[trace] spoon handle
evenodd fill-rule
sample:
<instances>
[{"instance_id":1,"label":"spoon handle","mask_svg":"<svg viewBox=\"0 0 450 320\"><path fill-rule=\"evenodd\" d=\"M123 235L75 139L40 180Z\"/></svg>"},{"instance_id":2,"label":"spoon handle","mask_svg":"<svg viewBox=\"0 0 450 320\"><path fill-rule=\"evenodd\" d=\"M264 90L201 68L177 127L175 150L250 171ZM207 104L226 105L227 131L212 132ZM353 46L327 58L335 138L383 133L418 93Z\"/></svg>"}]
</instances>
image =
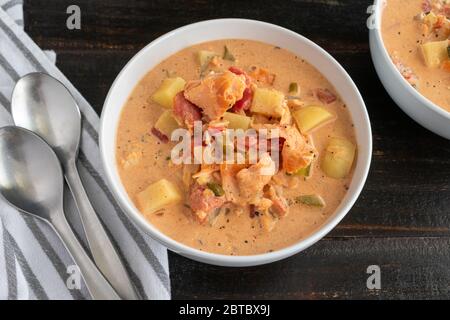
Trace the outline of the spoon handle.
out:
<instances>
[{"instance_id":1,"label":"spoon handle","mask_svg":"<svg viewBox=\"0 0 450 320\"><path fill-rule=\"evenodd\" d=\"M139 299L134 288L124 265L91 204L89 199L83 186L74 160L70 160L65 166L65 176L76 203L92 255L95 262L98 267L111 284L117 291L122 298L129 300L135 300Z\"/></svg>"},{"instance_id":2,"label":"spoon handle","mask_svg":"<svg viewBox=\"0 0 450 320\"><path fill-rule=\"evenodd\" d=\"M89 257L84 249L76 237L68 223L61 208L61 213L52 215L52 224L79 268L84 279L88 290L94 300L120 300L120 298L111 286L103 276Z\"/></svg>"}]
</instances>

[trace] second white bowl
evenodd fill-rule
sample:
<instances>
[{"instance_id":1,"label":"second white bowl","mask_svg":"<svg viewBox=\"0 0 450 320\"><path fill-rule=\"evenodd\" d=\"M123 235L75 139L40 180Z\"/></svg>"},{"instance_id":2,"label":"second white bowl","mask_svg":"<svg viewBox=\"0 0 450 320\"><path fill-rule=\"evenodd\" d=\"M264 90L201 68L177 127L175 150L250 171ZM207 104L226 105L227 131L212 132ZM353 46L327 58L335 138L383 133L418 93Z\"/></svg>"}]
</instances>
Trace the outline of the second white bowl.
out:
<instances>
[{"instance_id":1,"label":"second white bowl","mask_svg":"<svg viewBox=\"0 0 450 320\"><path fill-rule=\"evenodd\" d=\"M391 97L402 110L418 123L429 130L445 138L450 139L450 113L433 103L422 95L407 82L396 68L389 55L384 45L382 37L381 28L384 0L376 0L374 6L374 13L371 18L373 23L370 27L369 35L370 41L370 49L374 65L378 75L384 87Z\"/></svg>"}]
</instances>

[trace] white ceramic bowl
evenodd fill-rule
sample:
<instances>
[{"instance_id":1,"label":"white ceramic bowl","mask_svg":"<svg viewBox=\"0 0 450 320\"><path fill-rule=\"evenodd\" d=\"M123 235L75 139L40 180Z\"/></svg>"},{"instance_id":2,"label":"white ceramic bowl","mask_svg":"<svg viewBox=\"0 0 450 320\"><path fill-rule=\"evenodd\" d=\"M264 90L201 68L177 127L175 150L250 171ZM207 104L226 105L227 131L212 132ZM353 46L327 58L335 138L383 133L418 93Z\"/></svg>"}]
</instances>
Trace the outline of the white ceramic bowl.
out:
<instances>
[{"instance_id":1,"label":"white ceramic bowl","mask_svg":"<svg viewBox=\"0 0 450 320\"><path fill-rule=\"evenodd\" d=\"M401 75L393 63L384 45L381 32L381 28L383 9L385 0L375 0L374 8L374 12L371 18L372 23L370 27L369 35L370 41L370 48L373 62L378 75L385 88L391 97L404 112L421 125L431 131L445 138L450 139L450 113L435 104L422 95L409 84Z\"/></svg>"},{"instance_id":2,"label":"white ceramic bowl","mask_svg":"<svg viewBox=\"0 0 450 320\"><path fill-rule=\"evenodd\" d=\"M372 146L370 122L363 100L357 88L347 73L329 54L309 40L293 32L275 25L257 21L237 19L221 19L196 23L175 30L155 40L140 51L124 68L113 83L105 102L101 118L100 139L101 156L106 172L108 182L116 198L127 215L149 235L173 251L195 260L216 265L229 266L250 266L268 263L288 257L309 247L323 237L338 224L350 209L361 192L367 176L371 159ZM117 127L122 108L135 86L143 76L163 59L186 47L199 43L220 39L249 39L261 41L284 48L304 58L318 69L334 86L344 100L353 119L358 143L358 155L353 178L346 196L334 214L316 232L305 239L289 247L270 253L248 256L231 256L208 253L184 245L168 237L144 219L127 194L121 182L116 165L115 151Z\"/></svg>"}]
</instances>

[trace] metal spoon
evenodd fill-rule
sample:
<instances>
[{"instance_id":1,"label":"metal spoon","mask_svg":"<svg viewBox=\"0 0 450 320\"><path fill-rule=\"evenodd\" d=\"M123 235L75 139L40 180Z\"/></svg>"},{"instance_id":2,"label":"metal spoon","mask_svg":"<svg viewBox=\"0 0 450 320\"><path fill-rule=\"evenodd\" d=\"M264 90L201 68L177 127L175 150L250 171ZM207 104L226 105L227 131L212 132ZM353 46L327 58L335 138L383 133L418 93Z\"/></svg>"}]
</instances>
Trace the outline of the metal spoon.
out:
<instances>
[{"instance_id":1,"label":"metal spoon","mask_svg":"<svg viewBox=\"0 0 450 320\"><path fill-rule=\"evenodd\" d=\"M54 152L42 139L33 133L23 128L9 126L0 128L0 194L13 206L26 213L42 219L51 225L63 241L74 260L79 267L88 289L93 299L121 299L96 267L82 247L66 220L63 209L63 176L60 164Z\"/></svg>"},{"instance_id":2,"label":"metal spoon","mask_svg":"<svg viewBox=\"0 0 450 320\"><path fill-rule=\"evenodd\" d=\"M15 124L35 132L45 140L54 150L62 164L66 180L75 199L84 229L93 258L98 267L123 299L138 299L136 292L121 260L91 204L80 179L76 164L81 134L81 115L77 104L73 97L64 85L49 75L42 73L31 73L18 80L13 92L11 106L12 113Z\"/></svg>"}]
</instances>

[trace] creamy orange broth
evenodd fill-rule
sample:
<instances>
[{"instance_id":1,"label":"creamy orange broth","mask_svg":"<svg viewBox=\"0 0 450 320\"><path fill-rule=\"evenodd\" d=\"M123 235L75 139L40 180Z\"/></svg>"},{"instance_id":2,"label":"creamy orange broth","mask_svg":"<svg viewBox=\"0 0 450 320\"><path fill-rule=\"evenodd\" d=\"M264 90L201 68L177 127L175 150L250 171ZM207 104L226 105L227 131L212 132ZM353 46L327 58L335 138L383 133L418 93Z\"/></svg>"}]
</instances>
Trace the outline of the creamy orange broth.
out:
<instances>
[{"instance_id":1,"label":"creamy orange broth","mask_svg":"<svg viewBox=\"0 0 450 320\"><path fill-rule=\"evenodd\" d=\"M180 190L184 190L181 178L181 169L169 164L170 151L174 144L163 144L150 133L151 128L162 113L164 108L151 101L149 97L158 87L167 74L175 74L187 80L199 79L199 66L194 54L200 49L222 52L225 44L235 56L236 61L223 63L245 68L253 65L266 68L277 75L273 87L287 94L290 82L296 82L301 86L301 100L317 104L310 90L317 88L327 88L336 92L325 77L304 60L283 49L259 42L238 40L223 40L205 43L184 49L163 61L148 73L139 83L133 91L123 109L117 135L117 162L122 181L131 199L136 202L136 195L150 184L164 177L177 184ZM200 224L192 218L191 210L182 203L167 208L162 215L152 214L145 215L146 219L164 233L175 240L200 250L229 255L250 255L268 252L289 246L306 237L322 225L332 214L340 203L345 194L352 176L339 180L326 177L320 167L320 161L314 161L312 178L292 178L292 187L284 193L289 199L302 194L320 194L328 205L324 209L311 207L299 204L293 204L287 217L280 220L273 231L267 232L262 229L257 219L244 214L238 216L232 212L221 216L215 225ZM352 121L344 103L339 99L325 107L338 116L337 121L322 127L312 134L316 148L321 153L331 135L345 137L356 144ZM130 153L136 151L142 152L142 158L137 165L126 168L122 165L124 160Z\"/></svg>"},{"instance_id":2,"label":"creamy orange broth","mask_svg":"<svg viewBox=\"0 0 450 320\"><path fill-rule=\"evenodd\" d=\"M407 67L411 68L418 78L418 84L417 89L420 93L433 102L444 109L450 112L450 73L440 68L430 68L425 65L424 60L419 45L431 39L424 36L421 30L419 22L414 19L417 15L421 13L424 0L388 0L387 5L384 10L382 22L382 35L385 46L391 57L395 56Z\"/></svg>"}]
</instances>

